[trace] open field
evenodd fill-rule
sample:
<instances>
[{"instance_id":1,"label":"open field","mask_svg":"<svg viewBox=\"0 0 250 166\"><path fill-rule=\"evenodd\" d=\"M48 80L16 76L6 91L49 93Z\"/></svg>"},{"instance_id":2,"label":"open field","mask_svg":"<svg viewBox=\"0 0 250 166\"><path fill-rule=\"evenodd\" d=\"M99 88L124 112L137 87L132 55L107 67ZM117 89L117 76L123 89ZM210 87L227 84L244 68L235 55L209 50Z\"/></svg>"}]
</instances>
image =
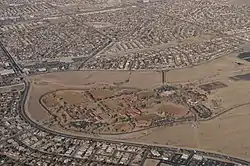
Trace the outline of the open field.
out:
<instances>
[{"instance_id":1,"label":"open field","mask_svg":"<svg viewBox=\"0 0 250 166\"><path fill-rule=\"evenodd\" d=\"M247 140L250 140L248 124L248 112L249 106L247 105L241 107L236 107L250 101L249 81L232 81L229 77L250 72L250 67L248 62L238 59L233 55L221 58L216 61L191 68L180 70L169 71L167 74L167 82L174 84L193 85L194 88L204 84L219 81L226 85L220 88L209 91L208 100L217 99L221 101L221 110L213 110L220 112L225 111L225 113L213 119L206 121L190 122L169 127L161 127L142 132L127 134L111 137L116 138L134 140L152 143L156 143L176 145L187 147L218 151L246 158L249 158L250 149L250 145ZM99 84L106 85L116 85L140 89L151 89L161 86L161 72L144 72L88 71L82 72L74 72L56 73L41 75L37 75L32 77L31 91L30 92L31 100L27 106L31 117L36 120L45 122L48 121L48 112L44 110L39 103L39 99L43 94L60 89L83 89L95 87ZM79 91L68 91L66 95L59 91L63 97L68 97L68 100L77 104L85 101L73 100L70 96L74 95L79 99ZM93 93L98 96L105 97L112 95L112 92L106 90L104 95L96 90ZM74 132L70 134L84 135L84 133ZM63 129L54 126L54 129L61 130ZM239 65L234 62L240 62L244 65ZM53 106L53 103L47 103L48 105Z\"/></svg>"},{"instance_id":2,"label":"open field","mask_svg":"<svg viewBox=\"0 0 250 166\"><path fill-rule=\"evenodd\" d=\"M243 5L247 4L245 5L250 5L250 1L248 0L231 0L230 3L236 5L240 5L245 4Z\"/></svg>"},{"instance_id":3,"label":"open field","mask_svg":"<svg viewBox=\"0 0 250 166\"><path fill-rule=\"evenodd\" d=\"M250 139L249 134L250 131L249 126L249 116L250 118L249 109L249 105L235 109L223 115L218 118L205 122L199 122L198 128L193 128L191 124L180 125L171 127L157 129L149 135L138 139L143 142L152 142L161 144L165 144L174 145L182 147L189 147L201 149L210 150L221 152L249 159L250 149L250 144L248 140Z\"/></svg>"}]
</instances>

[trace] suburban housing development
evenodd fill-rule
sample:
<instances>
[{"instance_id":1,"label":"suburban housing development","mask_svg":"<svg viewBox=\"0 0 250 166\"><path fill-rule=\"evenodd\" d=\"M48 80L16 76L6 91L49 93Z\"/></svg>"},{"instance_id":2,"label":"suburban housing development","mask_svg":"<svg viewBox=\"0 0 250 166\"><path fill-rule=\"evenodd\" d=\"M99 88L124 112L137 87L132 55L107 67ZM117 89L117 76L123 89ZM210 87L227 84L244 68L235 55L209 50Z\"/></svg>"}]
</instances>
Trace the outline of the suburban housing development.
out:
<instances>
[{"instance_id":1,"label":"suburban housing development","mask_svg":"<svg viewBox=\"0 0 250 166\"><path fill-rule=\"evenodd\" d=\"M231 0L101 0L1 0L0 7L0 166L104 166L108 165L123 166L250 166L249 119L249 94L250 66L249 62L250 52L250 5Z\"/></svg>"}]
</instances>

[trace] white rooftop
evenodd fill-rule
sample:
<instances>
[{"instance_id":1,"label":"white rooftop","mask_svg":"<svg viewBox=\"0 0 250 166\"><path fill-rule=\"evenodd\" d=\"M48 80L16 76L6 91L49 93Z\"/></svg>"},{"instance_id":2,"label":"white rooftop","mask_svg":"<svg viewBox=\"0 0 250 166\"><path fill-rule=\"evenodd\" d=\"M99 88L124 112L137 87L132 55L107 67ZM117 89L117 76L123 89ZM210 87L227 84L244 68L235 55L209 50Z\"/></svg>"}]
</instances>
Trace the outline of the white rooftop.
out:
<instances>
[{"instance_id":1,"label":"white rooftop","mask_svg":"<svg viewBox=\"0 0 250 166\"><path fill-rule=\"evenodd\" d=\"M12 69L4 69L6 70L1 70L0 73L1 75L5 75L14 74L16 72Z\"/></svg>"}]
</instances>

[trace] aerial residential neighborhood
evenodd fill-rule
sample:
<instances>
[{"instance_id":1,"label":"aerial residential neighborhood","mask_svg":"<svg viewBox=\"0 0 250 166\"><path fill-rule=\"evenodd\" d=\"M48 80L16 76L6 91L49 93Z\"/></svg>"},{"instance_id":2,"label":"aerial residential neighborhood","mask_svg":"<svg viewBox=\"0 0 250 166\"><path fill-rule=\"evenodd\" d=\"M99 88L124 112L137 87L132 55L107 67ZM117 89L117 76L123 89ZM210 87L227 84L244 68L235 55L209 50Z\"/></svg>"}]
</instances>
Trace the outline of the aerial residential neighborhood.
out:
<instances>
[{"instance_id":1,"label":"aerial residential neighborhood","mask_svg":"<svg viewBox=\"0 0 250 166\"><path fill-rule=\"evenodd\" d=\"M0 166L103 166L107 165L126 166L250 166L249 121L249 94L250 66L249 62L250 18L250 5L245 3L238 3L233 0L123 0L18 0L1 0L0 5Z\"/></svg>"}]
</instances>

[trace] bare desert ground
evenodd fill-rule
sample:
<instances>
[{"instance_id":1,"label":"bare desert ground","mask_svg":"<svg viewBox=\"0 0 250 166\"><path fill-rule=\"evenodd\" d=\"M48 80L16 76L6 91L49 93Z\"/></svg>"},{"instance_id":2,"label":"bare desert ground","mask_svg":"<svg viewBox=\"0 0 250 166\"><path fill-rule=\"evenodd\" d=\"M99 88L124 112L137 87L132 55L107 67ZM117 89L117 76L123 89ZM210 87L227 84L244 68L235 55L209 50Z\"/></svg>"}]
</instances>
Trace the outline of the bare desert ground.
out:
<instances>
[{"instance_id":1,"label":"bare desert ground","mask_svg":"<svg viewBox=\"0 0 250 166\"><path fill-rule=\"evenodd\" d=\"M221 98L223 107L227 112L213 119L207 121L193 122L183 124L171 127L163 127L152 130L139 133L121 136L116 136L117 139L125 139L153 143L176 145L184 147L197 148L216 151L248 159L250 155L250 134L249 121L250 115L248 102L250 102L250 97L249 82L240 80L236 81L232 80L228 77L234 76L239 74L250 73L250 64L237 58L233 55L218 59L212 62L191 68L169 71L167 74L167 82L172 83L183 83L192 82L201 84L216 81L220 81L227 85L226 87L212 91L210 95L211 98ZM34 76L31 79L31 87L28 101L26 106L31 117L36 121L45 121L49 118L47 112L40 106L39 101L40 96L47 92L59 89L72 88L85 88L96 83L109 83L107 84L121 83L125 86L143 89L156 87L161 85L161 73L154 71L129 72L123 71L83 71L77 72L54 73ZM235 62L240 62L245 65L239 65ZM123 82L128 79L130 80L126 83ZM75 135L80 133L71 133ZM239 105L246 104L243 106Z\"/></svg>"},{"instance_id":2,"label":"bare desert ground","mask_svg":"<svg viewBox=\"0 0 250 166\"><path fill-rule=\"evenodd\" d=\"M249 123L250 114L249 111L249 105L235 109L223 115L218 118L205 122L200 122L197 128L193 128L191 124L180 125L171 127L163 128L156 129L153 133L147 136L140 138L139 141L154 143L174 145L185 147L189 147L194 148L210 150L214 151L221 152L249 159L250 151L250 143L248 140L250 139L249 132L250 134Z\"/></svg>"},{"instance_id":3,"label":"bare desert ground","mask_svg":"<svg viewBox=\"0 0 250 166\"><path fill-rule=\"evenodd\" d=\"M250 5L250 1L248 0L231 0L230 3L237 5L242 5L243 4Z\"/></svg>"}]
</instances>

